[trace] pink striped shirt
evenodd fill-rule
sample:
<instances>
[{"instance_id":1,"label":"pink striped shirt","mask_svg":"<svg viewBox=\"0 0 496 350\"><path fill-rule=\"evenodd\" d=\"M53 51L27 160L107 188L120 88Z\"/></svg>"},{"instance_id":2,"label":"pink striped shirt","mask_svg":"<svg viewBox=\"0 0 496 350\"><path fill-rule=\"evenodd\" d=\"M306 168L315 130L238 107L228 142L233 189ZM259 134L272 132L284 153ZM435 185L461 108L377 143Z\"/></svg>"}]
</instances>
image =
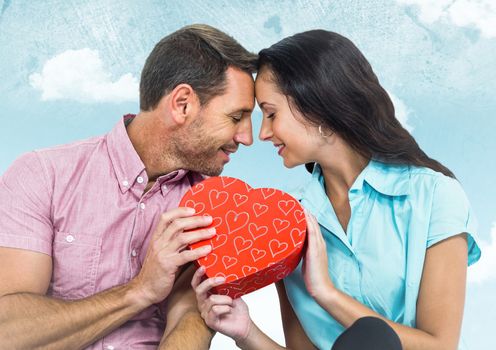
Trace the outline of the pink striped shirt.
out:
<instances>
[{"instance_id":1,"label":"pink striped shirt","mask_svg":"<svg viewBox=\"0 0 496 350\"><path fill-rule=\"evenodd\" d=\"M32 152L19 157L0 178L0 246L31 250L51 255L53 260L53 272L47 296L69 300L80 299L129 281L140 271L152 232L159 219L159 214L177 206L183 194L195 183L203 179L200 174L180 170L161 176L147 193L143 193L148 180L145 168L128 137L123 119L106 135L70 144ZM92 345L87 349L155 349L161 339L165 325L162 308L154 304L116 330Z\"/></svg>"}]
</instances>

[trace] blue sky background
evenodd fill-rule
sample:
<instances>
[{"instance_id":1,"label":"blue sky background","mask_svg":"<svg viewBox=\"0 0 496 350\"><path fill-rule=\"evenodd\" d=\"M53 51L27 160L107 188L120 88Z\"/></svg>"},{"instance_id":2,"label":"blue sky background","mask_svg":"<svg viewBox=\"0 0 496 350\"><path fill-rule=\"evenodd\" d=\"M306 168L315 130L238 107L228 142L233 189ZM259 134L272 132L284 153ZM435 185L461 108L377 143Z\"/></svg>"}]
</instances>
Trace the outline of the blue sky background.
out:
<instances>
[{"instance_id":1,"label":"blue sky background","mask_svg":"<svg viewBox=\"0 0 496 350\"><path fill-rule=\"evenodd\" d=\"M206 23L228 32L249 49L256 52L289 35L309 29L322 28L338 32L352 39L370 61L383 85L393 97L399 119L404 123L427 153L453 170L465 189L479 220L479 236L484 255L481 262L470 268L463 333L469 348L477 350L495 349L496 309L496 188L492 183L496 170L496 98L496 0L379 0L375 1L357 0L206 1L196 0L170 1L138 1L58 0L30 1L0 0L0 173L4 172L12 161L24 152L106 133L124 113L138 112L137 86L142 65L156 42L181 26L193 23ZM242 178L254 187L269 186L290 190L306 182L308 177L302 168L286 170L271 144L256 142L252 147L240 149L223 174ZM281 342L282 336L274 289L270 287L247 296L253 317L261 327ZM212 349L233 349L234 344L222 336L215 336ZM253 115L255 131L259 128L261 115L257 108Z\"/></svg>"}]
</instances>

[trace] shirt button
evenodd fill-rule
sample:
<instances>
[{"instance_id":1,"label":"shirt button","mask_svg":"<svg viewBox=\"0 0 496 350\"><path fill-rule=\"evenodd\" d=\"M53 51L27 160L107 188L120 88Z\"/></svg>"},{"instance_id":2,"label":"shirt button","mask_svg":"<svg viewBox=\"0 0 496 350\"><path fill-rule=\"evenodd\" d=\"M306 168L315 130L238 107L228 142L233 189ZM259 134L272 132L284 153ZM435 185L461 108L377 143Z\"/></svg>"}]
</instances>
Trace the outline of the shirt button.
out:
<instances>
[{"instance_id":1,"label":"shirt button","mask_svg":"<svg viewBox=\"0 0 496 350\"><path fill-rule=\"evenodd\" d=\"M123 186L127 187L129 184L130 183L126 180L125 179L122 183Z\"/></svg>"},{"instance_id":2,"label":"shirt button","mask_svg":"<svg viewBox=\"0 0 496 350\"><path fill-rule=\"evenodd\" d=\"M167 189L167 185L163 185L162 188L163 191L166 191Z\"/></svg>"},{"instance_id":3,"label":"shirt button","mask_svg":"<svg viewBox=\"0 0 496 350\"><path fill-rule=\"evenodd\" d=\"M74 236L70 235L67 235L66 237L66 241L69 243L71 243L75 240Z\"/></svg>"},{"instance_id":4,"label":"shirt button","mask_svg":"<svg viewBox=\"0 0 496 350\"><path fill-rule=\"evenodd\" d=\"M132 256L135 257L137 256L137 252L134 248L131 253Z\"/></svg>"},{"instance_id":5,"label":"shirt button","mask_svg":"<svg viewBox=\"0 0 496 350\"><path fill-rule=\"evenodd\" d=\"M114 346L110 345L106 346L106 349L109 350L114 350L115 349Z\"/></svg>"},{"instance_id":6,"label":"shirt button","mask_svg":"<svg viewBox=\"0 0 496 350\"><path fill-rule=\"evenodd\" d=\"M145 205L144 203L140 203L140 207L143 211L144 210L146 206Z\"/></svg>"},{"instance_id":7,"label":"shirt button","mask_svg":"<svg viewBox=\"0 0 496 350\"><path fill-rule=\"evenodd\" d=\"M137 181L140 185L141 184L145 181L144 180L140 175L137 179Z\"/></svg>"}]
</instances>

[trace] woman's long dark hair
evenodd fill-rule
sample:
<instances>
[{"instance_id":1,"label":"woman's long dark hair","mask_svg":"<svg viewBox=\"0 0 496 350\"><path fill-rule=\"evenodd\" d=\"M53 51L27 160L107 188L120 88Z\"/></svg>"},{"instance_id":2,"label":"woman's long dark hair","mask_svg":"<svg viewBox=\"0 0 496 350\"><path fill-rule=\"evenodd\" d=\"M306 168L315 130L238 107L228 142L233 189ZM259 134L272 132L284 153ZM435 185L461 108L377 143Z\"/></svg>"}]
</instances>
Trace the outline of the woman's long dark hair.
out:
<instances>
[{"instance_id":1,"label":"woman's long dark hair","mask_svg":"<svg viewBox=\"0 0 496 350\"><path fill-rule=\"evenodd\" d=\"M323 30L311 30L284 39L259 53L259 70L268 68L281 92L288 97L290 104L295 107L314 125L319 125L336 133L358 152L362 155L385 163L410 165L430 168L454 178L454 174L445 166L425 154L412 136L395 117L394 107L389 96L380 84L368 61L354 44L348 39L336 33ZM313 168L313 164L307 164L307 170Z\"/></svg>"}]
</instances>

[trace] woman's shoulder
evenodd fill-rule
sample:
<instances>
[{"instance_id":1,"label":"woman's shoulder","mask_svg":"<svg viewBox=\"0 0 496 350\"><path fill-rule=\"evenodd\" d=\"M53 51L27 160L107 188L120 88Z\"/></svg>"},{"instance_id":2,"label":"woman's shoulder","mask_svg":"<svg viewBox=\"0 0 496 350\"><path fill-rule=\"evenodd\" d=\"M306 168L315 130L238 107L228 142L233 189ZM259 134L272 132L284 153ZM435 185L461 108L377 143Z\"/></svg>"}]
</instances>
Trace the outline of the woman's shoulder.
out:
<instances>
[{"instance_id":1,"label":"woman's shoulder","mask_svg":"<svg viewBox=\"0 0 496 350\"><path fill-rule=\"evenodd\" d=\"M459 181L455 178L453 178L442 173L429 168L423 167L409 166L409 181L412 192L425 190L431 192L439 192L439 191L451 193L453 195L464 195L464 192Z\"/></svg>"},{"instance_id":2,"label":"woman's shoulder","mask_svg":"<svg viewBox=\"0 0 496 350\"><path fill-rule=\"evenodd\" d=\"M422 167L403 164L390 164L373 160L367 167L364 172L364 179L378 191L388 195L410 195L410 197L421 195L426 192L433 192L436 186L441 183L453 184L458 183L456 180L432 169L426 167Z\"/></svg>"}]
</instances>

